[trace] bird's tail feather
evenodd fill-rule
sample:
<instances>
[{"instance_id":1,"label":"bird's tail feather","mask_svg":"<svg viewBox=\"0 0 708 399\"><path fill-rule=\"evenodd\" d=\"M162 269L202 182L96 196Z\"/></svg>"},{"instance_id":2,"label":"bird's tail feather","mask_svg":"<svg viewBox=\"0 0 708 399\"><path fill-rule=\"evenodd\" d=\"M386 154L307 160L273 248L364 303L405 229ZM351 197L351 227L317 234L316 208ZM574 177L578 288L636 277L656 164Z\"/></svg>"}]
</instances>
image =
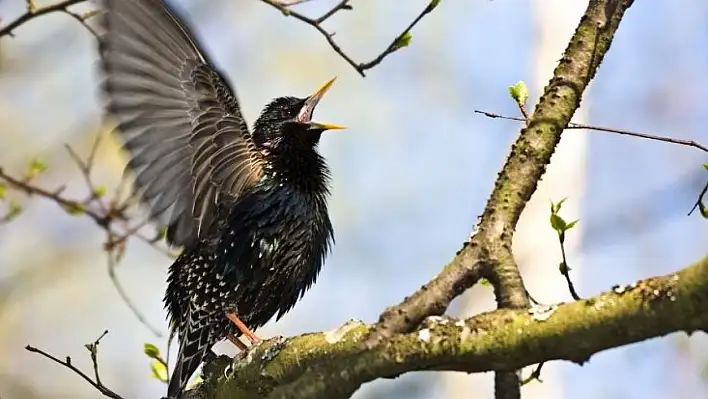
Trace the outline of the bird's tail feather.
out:
<instances>
[{"instance_id":1,"label":"bird's tail feather","mask_svg":"<svg viewBox=\"0 0 708 399\"><path fill-rule=\"evenodd\" d=\"M209 325L206 312L192 312L191 308L185 324L186 330L179 334L180 344L177 360L169 382L168 391L168 399L179 399L191 376L199 366L217 339L214 335L213 330Z\"/></svg>"}]
</instances>

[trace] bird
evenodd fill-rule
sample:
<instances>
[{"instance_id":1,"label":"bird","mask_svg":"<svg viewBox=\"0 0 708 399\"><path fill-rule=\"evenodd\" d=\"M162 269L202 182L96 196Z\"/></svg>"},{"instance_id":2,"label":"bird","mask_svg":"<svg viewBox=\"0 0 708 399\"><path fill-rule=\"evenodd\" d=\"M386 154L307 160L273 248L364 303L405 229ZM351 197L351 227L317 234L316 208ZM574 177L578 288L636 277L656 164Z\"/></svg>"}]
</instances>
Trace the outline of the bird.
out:
<instances>
[{"instance_id":1,"label":"bird","mask_svg":"<svg viewBox=\"0 0 708 399\"><path fill-rule=\"evenodd\" d=\"M306 97L282 96L267 103L249 131L234 90L212 61L178 11L161 0L102 0L103 11L100 17L99 57L105 117L114 123L122 147L128 154L126 171L133 174L133 193L147 210L149 219L166 229L165 242L183 250L168 270L164 303L172 337L176 336L179 343L178 357L168 382L167 398L180 398L190 377L219 340L229 339L243 349L246 345L237 339L244 335L253 345L261 341L253 332L275 316L277 321L286 314L315 282L334 243L334 233L327 206L331 182L329 167L317 148L323 132L345 127L311 120L315 108L334 82L333 78Z\"/></svg>"}]
</instances>

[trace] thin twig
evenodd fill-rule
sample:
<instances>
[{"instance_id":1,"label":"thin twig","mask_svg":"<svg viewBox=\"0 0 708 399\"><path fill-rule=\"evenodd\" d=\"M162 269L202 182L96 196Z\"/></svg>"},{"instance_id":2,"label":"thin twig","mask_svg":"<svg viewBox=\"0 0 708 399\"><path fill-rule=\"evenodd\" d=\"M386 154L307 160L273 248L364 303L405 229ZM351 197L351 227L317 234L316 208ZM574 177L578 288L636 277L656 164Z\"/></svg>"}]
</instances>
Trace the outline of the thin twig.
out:
<instances>
[{"instance_id":1,"label":"thin twig","mask_svg":"<svg viewBox=\"0 0 708 399\"><path fill-rule=\"evenodd\" d=\"M342 0L327 12L320 17L315 20L318 25L324 22L335 14L341 10L351 10L352 6L348 4L350 0Z\"/></svg>"},{"instance_id":2,"label":"thin twig","mask_svg":"<svg viewBox=\"0 0 708 399\"><path fill-rule=\"evenodd\" d=\"M645 133L631 131L620 129L583 124L570 122L566 128L569 129L583 129L617 134L664 142L696 148L708 153L708 147L702 144L692 140L688 140L673 138ZM503 115L486 111L478 110L474 110L474 112L493 119L498 118L502 119L522 122L526 123L528 118L515 117ZM697 209L705 209L705 205L703 205L703 199L708 191L708 183L706 183L696 202L688 213L688 217ZM522 113L524 112L524 108L520 106Z\"/></svg>"},{"instance_id":3,"label":"thin twig","mask_svg":"<svg viewBox=\"0 0 708 399\"><path fill-rule=\"evenodd\" d=\"M95 381L82 371L72 364L71 358L67 356L64 361L60 360L54 356L38 348L28 345L24 348L31 353L36 353L74 372L105 396L114 399L125 399L107 387L100 381L98 369L97 348L99 341L107 334L106 330L98 339L91 344L86 345L91 353L91 358L96 379Z\"/></svg>"},{"instance_id":4,"label":"thin twig","mask_svg":"<svg viewBox=\"0 0 708 399\"><path fill-rule=\"evenodd\" d=\"M116 245L121 244L131 237L135 236L139 238L143 241L151 245L153 245L157 243L161 237L159 234L154 238L151 239L142 235L139 231L144 227L150 223L150 219L146 219L132 227L127 227L124 233L120 235L116 235L113 239L105 243L106 249L109 250Z\"/></svg>"},{"instance_id":5,"label":"thin twig","mask_svg":"<svg viewBox=\"0 0 708 399\"><path fill-rule=\"evenodd\" d=\"M397 36L385 50L372 60L366 63L359 64L358 68L360 72L373 68L382 62L387 56L401 48L405 36L409 34L412 29L421 21L423 17L431 12L436 7L438 3L432 0L421 13Z\"/></svg>"},{"instance_id":6,"label":"thin twig","mask_svg":"<svg viewBox=\"0 0 708 399\"><path fill-rule=\"evenodd\" d=\"M575 288L569 273L570 269L567 260L566 251L564 245L564 232L558 234L559 241L561 249L562 259L562 263L560 269L561 274L565 277L569 291L574 300L580 300L582 299L578 294Z\"/></svg>"},{"instance_id":7,"label":"thin twig","mask_svg":"<svg viewBox=\"0 0 708 399\"><path fill-rule=\"evenodd\" d=\"M696 202L689 212L688 215L689 216L697 209L699 209L702 215L703 215L707 214L706 207L703 202L705 196L708 191L708 182L707 182L700 193Z\"/></svg>"},{"instance_id":8,"label":"thin twig","mask_svg":"<svg viewBox=\"0 0 708 399\"><path fill-rule=\"evenodd\" d=\"M100 37L97 31L92 28L86 21L88 19L97 14L98 10L91 11L83 14L78 14L66 9L61 10L76 20L82 25L97 39L101 38Z\"/></svg>"},{"instance_id":9,"label":"thin twig","mask_svg":"<svg viewBox=\"0 0 708 399\"><path fill-rule=\"evenodd\" d=\"M156 327L151 324L129 297L116 274L116 268L124 253L125 247L117 247L112 251L107 254L107 269L109 278L122 300L131 311L139 322L151 331L156 337L161 338L163 337L163 333ZM109 241L113 238L109 236Z\"/></svg>"},{"instance_id":10,"label":"thin twig","mask_svg":"<svg viewBox=\"0 0 708 399\"><path fill-rule=\"evenodd\" d=\"M260 0L263 2L279 10L283 15L292 17L314 28L323 35L333 50L363 76L366 76L359 68L358 64L342 50L340 46L333 40L333 35L325 30L317 21L322 17L315 19L310 18L292 10L273 0ZM331 10L325 13L323 16L329 18L342 8L338 8L339 4Z\"/></svg>"},{"instance_id":11,"label":"thin twig","mask_svg":"<svg viewBox=\"0 0 708 399\"><path fill-rule=\"evenodd\" d=\"M545 363L543 362L538 364L532 373L526 378L521 381L521 386L523 386L535 380L536 380L541 383L543 382L540 377L541 377L541 372L542 368Z\"/></svg>"},{"instance_id":12,"label":"thin twig","mask_svg":"<svg viewBox=\"0 0 708 399\"><path fill-rule=\"evenodd\" d=\"M523 116L526 123L528 123L529 115L528 111L525 104L523 103L518 103L518 105L519 109Z\"/></svg>"},{"instance_id":13,"label":"thin twig","mask_svg":"<svg viewBox=\"0 0 708 399\"><path fill-rule=\"evenodd\" d=\"M529 292L526 288L526 295L531 303L535 305L540 305L540 302L535 299Z\"/></svg>"},{"instance_id":14,"label":"thin twig","mask_svg":"<svg viewBox=\"0 0 708 399\"><path fill-rule=\"evenodd\" d=\"M4 180L12 187L24 192L28 195L37 195L55 202L66 210L79 210L88 216L107 233L107 240L104 245L108 258L108 273L111 281L120 296L141 324L145 325L152 333L161 338L163 334L155 327L148 323L146 319L130 299L116 275L115 270L118 262L122 257L129 238L134 236L169 257L173 256L169 250L158 245L161 235L151 238L138 231L150 221L144 221L130 228L128 224L129 219L125 211L130 204L130 198L121 203L117 200L106 204L96 193L96 187L91 176L96 154L102 137L98 135L87 158L84 162L70 146L66 147L70 156L77 165L91 194L86 201L71 200L61 196L63 188L53 191L46 190L32 184L30 178L20 179L9 176L0 169L0 181ZM16 215L11 209L8 214L0 219L0 223L10 219ZM116 221L122 227L123 233L116 232ZM95 203L97 210L89 207Z\"/></svg>"},{"instance_id":15,"label":"thin twig","mask_svg":"<svg viewBox=\"0 0 708 399\"><path fill-rule=\"evenodd\" d=\"M90 201L80 201L68 199L60 195L65 187L61 187L53 191L49 191L40 187L31 184L27 181L18 179L8 175L0 167L0 180L4 180L11 186L30 195L36 195L50 200L61 206L66 210L79 210L89 216L98 225L105 230L113 232L111 226L114 221L124 221L126 218L123 210L126 206L111 204L107 207L102 201L95 201L100 209L97 211L88 207ZM169 256L170 252L157 247L156 245L160 237L154 238L149 238L139 233L139 229L145 226L150 221L145 221L132 228L126 227L126 232L116 237L118 239L106 243L106 248L109 249L113 246L123 242L132 236L134 236L164 253ZM69 154L79 167L86 183L93 195L95 192L95 186L92 181L90 175L91 172L87 163L81 160L71 147L67 146Z\"/></svg>"},{"instance_id":16,"label":"thin twig","mask_svg":"<svg viewBox=\"0 0 708 399\"><path fill-rule=\"evenodd\" d=\"M292 6L308 2L313 0L278 0L277 2L286 7Z\"/></svg>"},{"instance_id":17,"label":"thin twig","mask_svg":"<svg viewBox=\"0 0 708 399\"><path fill-rule=\"evenodd\" d=\"M407 45L405 38L418 23L438 5L439 1L435 0L431 0L424 10L396 37L386 49L369 62L357 63L353 58L346 54L334 39L334 34L330 33L320 25L341 10L351 10L350 0L342 0L333 7L318 18L311 18L292 10L281 1L273 0L260 0L263 2L279 10L283 15L292 17L306 24L311 26L323 35L332 49L343 59L350 65L363 77L365 76L365 71L371 69L379 64L389 55Z\"/></svg>"},{"instance_id":18,"label":"thin twig","mask_svg":"<svg viewBox=\"0 0 708 399\"><path fill-rule=\"evenodd\" d=\"M108 330L105 330L94 342L90 344L86 344L85 346L90 353L90 355L93 365L95 380L97 384L102 385L102 384L98 367L98 359L97 361L98 347L100 340L108 334Z\"/></svg>"},{"instance_id":19,"label":"thin twig","mask_svg":"<svg viewBox=\"0 0 708 399\"><path fill-rule=\"evenodd\" d=\"M28 181L21 180L8 175L0 167L0 180L4 180L11 186L30 195L36 195L50 200L61 206L66 210L79 210L89 216L102 229L113 232L111 226L114 221L125 221L124 210L127 206L112 203L107 206L102 201L95 201L100 209L97 211L88 207L88 201L71 200L61 196L64 186L52 191L30 184ZM151 238L145 236L138 231L150 222L149 221L145 221L129 229L126 225L126 231L122 234L116 236L116 240L110 241L105 244L107 250L133 236L150 245L166 255L171 256L169 251L156 246L161 237ZM91 192L95 194L95 186L90 177L90 170L87 163L81 160L71 147L67 146L68 152L80 168L85 181Z\"/></svg>"},{"instance_id":20,"label":"thin twig","mask_svg":"<svg viewBox=\"0 0 708 399\"><path fill-rule=\"evenodd\" d=\"M695 141L673 138L645 133L631 131L613 128L590 125L570 122L566 128L569 129L584 129L596 131L612 133L642 138L652 140L687 146L699 149L705 152L708 152L708 147L705 146ZM513 117L480 110L474 110L474 112L490 118L497 118L522 122L526 122L526 119L519 117Z\"/></svg>"},{"instance_id":21,"label":"thin twig","mask_svg":"<svg viewBox=\"0 0 708 399\"><path fill-rule=\"evenodd\" d=\"M70 145L66 144L65 147L70 156L78 167L84 180L90 191L90 195L85 205L95 201L100 210L103 214L107 214L108 210L105 204L100 200L96 186L91 177L91 172L93 165L94 154L98 146L100 139L100 135L98 135L92 148L91 153L85 162L80 158Z\"/></svg>"},{"instance_id":22,"label":"thin twig","mask_svg":"<svg viewBox=\"0 0 708 399\"><path fill-rule=\"evenodd\" d=\"M67 0L54 4L42 7L37 7L32 0L27 0L27 11L19 17L11 22L3 28L0 28L0 37L8 35L9 36L14 36L13 31L23 24L33 19L43 15L55 12L64 12L71 13L66 9L73 5L84 2L86 0Z\"/></svg>"},{"instance_id":23,"label":"thin twig","mask_svg":"<svg viewBox=\"0 0 708 399\"><path fill-rule=\"evenodd\" d=\"M14 178L4 173L3 169L0 167L0 180L4 180L10 185L19 190L24 192L28 195L36 195L50 200L60 205L65 209L70 209L81 210L95 221L95 223L104 228L108 226L111 221L106 216L86 207L83 203L79 201L66 199L60 195L63 190L62 187L52 192L33 185L28 182Z\"/></svg>"}]
</instances>

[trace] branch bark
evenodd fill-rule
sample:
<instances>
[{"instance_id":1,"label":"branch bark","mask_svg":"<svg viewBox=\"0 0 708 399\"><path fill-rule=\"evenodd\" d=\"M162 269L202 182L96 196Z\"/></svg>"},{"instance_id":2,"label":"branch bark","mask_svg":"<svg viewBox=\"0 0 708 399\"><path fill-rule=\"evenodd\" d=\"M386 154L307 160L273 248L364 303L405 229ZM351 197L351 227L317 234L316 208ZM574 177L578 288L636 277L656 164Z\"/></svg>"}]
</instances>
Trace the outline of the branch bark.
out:
<instances>
[{"instance_id":1,"label":"branch bark","mask_svg":"<svg viewBox=\"0 0 708 399\"><path fill-rule=\"evenodd\" d=\"M275 338L264 342L241 358L233 361L225 357L212 362L206 370L205 382L197 395L193 392L190 398L205 397L220 399L269 398L297 398L308 397L294 387L333 381L318 397L337 398L345 397L366 382L379 378L393 378L407 372L429 370L466 372L509 371L549 360L566 360L582 365L594 354L609 349L676 332L708 331L708 256L674 274L649 279L627 286L618 287L592 298L542 309L501 309L464 320L441 317L430 317L415 331L386 338L380 344L368 351L359 350L373 327L354 320L334 331L307 334L287 339Z\"/></svg>"}]
</instances>

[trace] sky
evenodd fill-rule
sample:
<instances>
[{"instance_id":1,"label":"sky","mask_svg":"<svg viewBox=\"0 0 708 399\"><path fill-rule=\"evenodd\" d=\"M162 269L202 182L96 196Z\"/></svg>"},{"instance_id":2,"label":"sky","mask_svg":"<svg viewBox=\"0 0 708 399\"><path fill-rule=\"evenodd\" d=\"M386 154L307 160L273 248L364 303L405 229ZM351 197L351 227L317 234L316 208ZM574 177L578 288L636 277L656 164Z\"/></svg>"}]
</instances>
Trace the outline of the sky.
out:
<instances>
[{"instance_id":1,"label":"sky","mask_svg":"<svg viewBox=\"0 0 708 399\"><path fill-rule=\"evenodd\" d=\"M362 78L330 49L320 33L256 0L213 0L209 2L177 1L211 55L235 87L247 120L252 123L263 105L278 95L305 95L335 75L339 79L316 111L317 118L349 127L323 136L321 147L334 176L330 209L337 242L316 284L288 316L261 329L259 335L288 335L335 328L351 318L374 322L382 309L419 287L449 261L470 232L520 126L514 122L488 119L472 112L477 109L516 116L517 111L506 87L520 80L532 81L535 33L533 10L539 0L446 0L412 32L412 45L394 54ZM98 395L74 375L22 350L28 342L60 356L69 355L89 366L83 345L107 329L111 332L101 345L102 368L105 381L127 397L159 397L165 387L149 377L148 362L141 353L143 342L165 343L139 324L115 292L108 277L100 230L88 220L66 215L55 205L36 198L23 203L28 210L16 221L0 228L0 321L0 349L0 398L94 398ZM586 194L581 200L582 260L579 289L585 297L648 276L670 273L703 256L708 245L708 224L698 216L686 216L705 181L705 153L689 148L594 132L589 139ZM52 188L67 183L67 195L84 196L81 178L62 147L67 142L86 154L100 122L95 40L86 29L64 14L53 14L24 25L13 37L0 40L0 166L19 172L35 155L47 160L51 168L39 182ZM639 1L628 11L611 49L585 97L588 123L708 142L706 106L708 58L708 6L697 0L654 2ZM560 381L566 398L704 398L708 392L707 380L700 375L708 360L708 339L674 335L597 354L584 367L562 363ZM355 9L336 15L326 25L348 54L358 61L373 59L427 4L424 0L407 2L352 0ZM117 272L125 288L152 325L166 331L161 301L169 259L151 248L134 241ZM437 378L418 372L410 377L366 385L357 398L443 398ZM117 184L125 159L110 141L101 150L95 178L111 188ZM0 0L0 21L9 21L23 11L24 0ZM297 8L307 15L318 15L335 1L316 0ZM541 93L530 90L531 107Z\"/></svg>"}]
</instances>

